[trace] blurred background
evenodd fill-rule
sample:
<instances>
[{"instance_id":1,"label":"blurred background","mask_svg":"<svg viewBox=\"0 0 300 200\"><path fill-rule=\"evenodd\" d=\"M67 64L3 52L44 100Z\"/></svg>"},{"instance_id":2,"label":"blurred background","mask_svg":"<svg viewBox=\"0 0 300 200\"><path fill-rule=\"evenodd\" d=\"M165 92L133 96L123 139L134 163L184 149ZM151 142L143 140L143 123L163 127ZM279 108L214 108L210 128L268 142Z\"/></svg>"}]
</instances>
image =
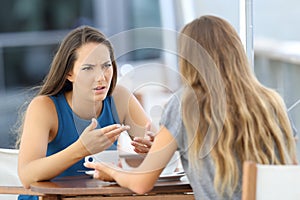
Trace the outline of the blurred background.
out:
<instances>
[{"instance_id":1,"label":"blurred background","mask_svg":"<svg viewBox=\"0 0 300 200\"><path fill-rule=\"evenodd\" d=\"M300 1L292 0L267 0L263 1L251 0L129 0L1 0L0 15L0 148L14 148L15 138L14 127L20 107L30 96L29 88L40 84L47 73L52 59L62 38L72 29L80 25L91 25L99 29L109 37L115 37L126 31L138 28L153 27L164 28L165 30L178 31L187 23L197 17L207 14L217 15L226 19L233 25L240 34L253 69L259 80L265 85L278 91L283 97L296 128L300 131L300 107L297 103L300 98L300 90L296 88L300 83L300 27L299 9ZM123 40L119 40L118 47L133 49L132 51L118 54L117 59L120 74L120 78L127 77L119 82L131 88L154 121L159 119L163 105L167 100L170 94L178 88L179 82L177 71L176 56L169 52L163 51L167 45L176 44L176 37L171 37L163 32L155 31L139 31ZM140 46L150 46L160 47L139 49ZM132 83L143 83L136 86L132 86ZM298 150L300 145L298 140ZM142 70L138 71L142 66Z\"/></svg>"}]
</instances>

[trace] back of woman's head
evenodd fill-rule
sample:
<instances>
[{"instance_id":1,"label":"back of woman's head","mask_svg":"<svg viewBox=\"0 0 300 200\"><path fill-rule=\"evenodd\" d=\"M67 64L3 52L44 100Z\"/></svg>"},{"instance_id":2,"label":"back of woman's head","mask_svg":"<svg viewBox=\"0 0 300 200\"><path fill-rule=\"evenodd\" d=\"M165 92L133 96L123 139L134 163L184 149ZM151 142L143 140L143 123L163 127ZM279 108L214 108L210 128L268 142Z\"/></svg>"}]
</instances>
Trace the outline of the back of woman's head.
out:
<instances>
[{"instance_id":1,"label":"back of woman's head","mask_svg":"<svg viewBox=\"0 0 300 200\"><path fill-rule=\"evenodd\" d=\"M55 95L62 91L67 91L72 90L72 84L67 79L67 75L73 68L75 62L77 58L76 50L82 46L87 43L95 43L104 44L109 50L112 63L113 67L113 76L111 85L108 94L109 95L111 94L115 86L117 79L117 68L114 56L112 45L100 31L92 27L88 26L81 26L71 31L64 39L60 45L58 50L52 62L50 70L47 76L44 81L43 85L39 93L43 95Z\"/></svg>"},{"instance_id":2,"label":"back of woman's head","mask_svg":"<svg viewBox=\"0 0 300 200\"><path fill-rule=\"evenodd\" d=\"M232 26L226 21L218 17L214 16L207 16L207 15L199 18L186 25L181 32L183 36L179 40L179 46L180 50L184 56L192 55L196 52L198 54L201 49L201 60L205 56L209 56L221 74L222 75L224 84L228 84L228 82L244 80L249 78L251 79L253 75L252 75L244 49L238 34ZM193 40L199 44L203 49L198 48L197 52L193 46L191 49L192 42L187 42L187 40ZM185 68L181 68L184 75ZM204 54L202 51L206 51Z\"/></svg>"},{"instance_id":3,"label":"back of woman's head","mask_svg":"<svg viewBox=\"0 0 300 200\"><path fill-rule=\"evenodd\" d=\"M200 166L203 155L203 149L210 149L207 155L211 156L216 166L214 179L215 187L221 194L226 193L231 195L238 186L241 172L241 163L246 160L250 160L264 164L290 164L295 157L295 144L285 106L280 96L274 91L265 87L259 83L250 68L243 46L235 29L227 22L219 17L211 16L203 16L187 24L183 29L179 38L180 70L187 85L183 98L182 112L184 124L187 130L190 147L189 152L189 158L192 165ZM196 120L196 124L190 123Z\"/></svg>"}]
</instances>

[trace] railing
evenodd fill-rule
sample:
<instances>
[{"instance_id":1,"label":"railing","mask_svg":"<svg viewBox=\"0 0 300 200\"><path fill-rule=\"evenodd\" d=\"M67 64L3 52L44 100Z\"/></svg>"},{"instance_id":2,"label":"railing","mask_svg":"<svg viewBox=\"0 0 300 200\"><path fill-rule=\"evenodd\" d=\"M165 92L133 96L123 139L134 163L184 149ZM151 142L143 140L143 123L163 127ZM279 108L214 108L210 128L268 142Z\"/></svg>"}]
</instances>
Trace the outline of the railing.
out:
<instances>
[{"instance_id":1,"label":"railing","mask_svg":"<svg viewBox=\"0 0 300 200\"><path fill-rule=\"evenodd\" d=\"M270 40L262 39L256 39L255 42L255 59L254 69L255 73L258 78L264 85L274 89L280 93L283 98L285 102L290 116L293 121L295 126L298 131L298 139L300 133L300 92L299 88L300 82L300 42L291 42L293 41L286 42ZM300 159L300 141L298 140L298 155L298 159Z\"/></svg>"},{"instance_id":2,"label":"railing","mask_svg":"<svg viewBox=\"0 0 300 200\"><path fill-rule=\"evenodd\" d=\"M300 99L300 90L296 89L296 86L300 84L300 80L299 76L300 70L300 42L283 42L271 40L261 40L256 40L255 47L255 63L254 70L256 75L261 82L266 85L276 90L281 94L285 101L288 108L293 107L293 109L297 109L297 107L292 105ZM299 107L300 110L300 104Z\"/></svg>"}]
</instances>

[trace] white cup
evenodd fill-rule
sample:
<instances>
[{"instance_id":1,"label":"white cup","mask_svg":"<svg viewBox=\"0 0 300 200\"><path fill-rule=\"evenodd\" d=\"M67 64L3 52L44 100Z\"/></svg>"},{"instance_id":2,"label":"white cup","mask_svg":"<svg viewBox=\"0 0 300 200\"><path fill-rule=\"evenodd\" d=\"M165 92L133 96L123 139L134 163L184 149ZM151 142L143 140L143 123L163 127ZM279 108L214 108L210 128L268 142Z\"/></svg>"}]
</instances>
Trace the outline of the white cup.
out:
<instances>
[{"instance_id":1,"label":"white cup","mask_svg":"<svg viewBox=\"0 0 300 200\"><path fill-rule=\"evenodd\" d=\"M119 158L118 151L116 150L107 150L99 153L88 156L85 157L85 162L106 162L111 163L117 165L118 163Z\"/></svg>"},{"instance_id":2,"label":"white cup","mask_svg":"<svg viewBox=\"0 0 300 200\"><path fill-rule=\"evenodd\" d=\"M139 166L143 161L145 156L137 154L124 154L124 153L119 155L120 157L120 162L122 166L122 168L126 170L130 170ZM167 165L162 172L161 175L169 175L173 174L178 166L180 159L180 155L178 151L176 151L173 155L171 159L168 163Z\"/></svg>"},{"instance_id":3,"label":"white cup","mask_svg":"<svg viewBox=\"0 0 300 200\"><path fill-rule=\"evenodd\" d=\"M120 135L118 139L118 150L120 161L121 164L123 169L128 170L130 170L139 166L142 162L144 158L144 156L140 155L134 151L134 147L131 145L131 141L132 141L127 131L123 131Z\"/></svg>"},{"instance_id":4,"label":"white cup","mask_svg":"<svg viewBox=\"0 0 300 200\"><path fill-rule=\"evenodd\" d=\"M144 156L143 155L135 154L120 154L120 162L122 166L123 169L128 170L132 170L133 168L137 168L143 161L144 160Z\"/></svg>"},{"instance_id":5,"label":"white cup","mask_svg":"<svg viewBox=\"0 0 300 200\"><path fill-rule=\"evenodd\" d=\"M131 154L135 155L137 154L134 150L134 148L131 143L132 141L132 140L129 135L127 131L123 131L119 136L118 139L118 143L117 148L120 155L126 154L125 155Z\"/></svg>"}]
</instances>

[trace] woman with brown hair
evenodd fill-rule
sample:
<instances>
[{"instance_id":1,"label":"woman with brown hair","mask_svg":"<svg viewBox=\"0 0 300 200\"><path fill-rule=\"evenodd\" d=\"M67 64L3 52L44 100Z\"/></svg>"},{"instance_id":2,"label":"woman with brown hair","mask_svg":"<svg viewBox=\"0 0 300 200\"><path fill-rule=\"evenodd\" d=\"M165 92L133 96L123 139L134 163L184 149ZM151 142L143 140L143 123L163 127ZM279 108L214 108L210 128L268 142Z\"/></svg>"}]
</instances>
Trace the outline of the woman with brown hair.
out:
<instances>
[{"instance_id":1,"label":"woman with brown hair","mask_svg":"<svg viewBox=\"0 0 300 200\"><path fill-rule=\"evenodd\" d=\"M161 127L148 154L142 164L136 169L130 172L101 163L85 163L86 167L97 169L94 177L102 179L104 175L110 176L122 186L130 189L137 193L141 194L150 191L168 161L176 150L180 150L183 167L193 189L196 199L241 199L241 178L243 161L250 160L263 164L292 164L296 162L295 141L284 103L281 97L274 91L263 86L256 78L250 68L244 48L237 33L229 23L217 16L202 16L186 25L181 32L178 45L179 67L183 82L185 86L172 98L166 107L161 119Z\"/></svg>"},{"instance_id":2,"label":"woman with brown hair","mask_svg":"<svg viewBox=\"0 0 300 200\"><path fill-rule=\"evenodd\" d=\"M117 67L112 46L106 37L96 29L88 26L82 26L71 31L62 42L54 58L49 72L37 94L28 105L21 128L20 128L22 136L20 142L18 169L20 179L25 188L29 188L30 184L37 181L48 180L60 176L80 175L86 169L83 165L85 156L97 153L107 149L116 149L116 140L121 132L127 130L130 135L143 137L150 120L137 100L130 92L123 87L117 85ZM134 143L136 151L146 153L151 145L149 141L141 139ZM20 196L19 199L38 198L36 197Z\"/></svg>"}]
</instances>

